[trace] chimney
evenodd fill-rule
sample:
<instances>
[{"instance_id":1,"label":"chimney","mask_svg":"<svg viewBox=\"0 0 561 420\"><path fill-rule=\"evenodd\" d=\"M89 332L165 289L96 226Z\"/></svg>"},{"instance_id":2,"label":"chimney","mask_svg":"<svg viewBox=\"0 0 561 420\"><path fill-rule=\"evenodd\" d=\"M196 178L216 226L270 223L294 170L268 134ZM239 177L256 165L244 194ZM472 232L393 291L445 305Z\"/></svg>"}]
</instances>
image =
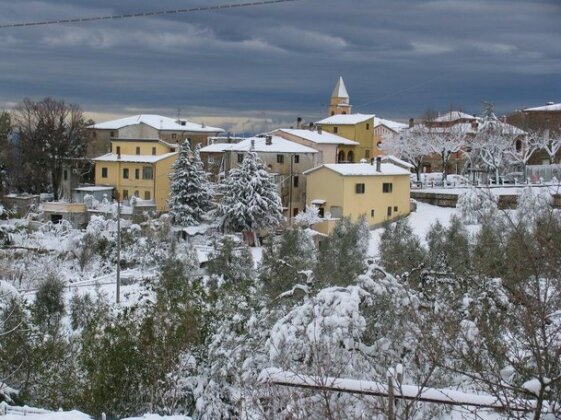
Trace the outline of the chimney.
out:
<instances>
[{"instance_id":1,"label":"chimney","mask_svg":"<svg viewBox=\"0 0 561 420\"><path fill-rule=\"evenodd\" d=\"M376 170L377 172L381 172L381 157L376 157Z\"/></svg>"},{"instance_id":2,"label":"chimney","mask_svg":"<svg viewBox=\"0 0 561 420\"><path fill-rule=\"evenodd\" d=\"M317 133L321 135L322 133L322 127L321 125L317 125Z\"/></svg>"},{"instance_id":3,"label":"chimney","mask_svg":"<svg viewBox=\"0 0 561 420\"><path fill-rule=\"evenodd\" d=\"M253 139L251 139L251 143L250 150L252 150L252 152L255 148L255 140Z\"/></svg>"},{"instance_id":4,"label":"chimney","mask_svg":"<svg viewBox=\"0 0 561 420\"><path fill-rule=\"evenodd\" d=\"M414 126L414 118L410 118L409 121L409 128L413 128Z\"/></svg>"},{"instance_id":5,"label":"chimney","mask_svg":"<svg viewBox=\"0 0 561 420\"><path fill-rule=\"evenodd\" d=\"M266 135L265 140L266 138L266 142L265 142L267 146L273 145L272 144L272 136L270 135Z\"/></svg>"}]
</instances>

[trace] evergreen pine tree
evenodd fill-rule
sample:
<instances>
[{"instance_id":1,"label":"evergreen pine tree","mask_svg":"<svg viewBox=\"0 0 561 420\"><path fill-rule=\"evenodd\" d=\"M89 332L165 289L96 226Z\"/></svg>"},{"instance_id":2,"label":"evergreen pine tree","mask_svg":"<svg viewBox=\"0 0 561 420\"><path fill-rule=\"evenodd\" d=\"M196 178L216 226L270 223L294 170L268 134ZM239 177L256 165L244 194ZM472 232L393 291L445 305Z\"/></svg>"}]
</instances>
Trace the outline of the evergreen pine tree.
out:
<instances>
[{"instance_id":1,"label":"evergreen pine tree","mask_svg":"<svg viewBox=\"0 0 561 420\"><path fill-rule=\"evenodd\" d=\"M271 176L267 171L264 165L255 152L247 152L243 162L241 168L232 170L223 185L224 195L217 212L223 219L223 225L226 230L237 232L247 231L252 232L277 226L282 221L282 206L279 194Z\"/></svg>"},{"instance_id":2,"label":"evergreen pine tree","mask_svg":"<svg viewBox=\"0 0 561 420\"><path fill-rule=\"evenodd\" d=\"M198 225L203 219L204 214L210 210L212 206L213 193L203 168L199 153L199 147L196 148L192 157L189 142L185 141L181 146L180 153L173 167L174 171L170 177L170 198L169 202L170 212L174 219L175 224L185 226Z\"/></svg>"}]
</instances>

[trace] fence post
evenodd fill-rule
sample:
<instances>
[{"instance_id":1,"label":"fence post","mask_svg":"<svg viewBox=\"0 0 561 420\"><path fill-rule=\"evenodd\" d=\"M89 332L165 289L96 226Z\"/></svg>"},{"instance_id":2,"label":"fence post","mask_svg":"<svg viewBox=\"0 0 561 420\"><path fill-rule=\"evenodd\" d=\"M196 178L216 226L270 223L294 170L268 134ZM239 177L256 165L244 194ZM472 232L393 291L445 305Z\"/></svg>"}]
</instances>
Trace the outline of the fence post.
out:
<instances>
[{"instance_id":1,"label":"fence post","mask_svg":"<svg viewBox=\"0 0 561 420\"><path fill-rule=\"evenodd\" d=\"M387 374L388 390L388 420L396 420L395 413L394 389L394 382L392 373L389 370Z\"/></svg>"}]
</instances>

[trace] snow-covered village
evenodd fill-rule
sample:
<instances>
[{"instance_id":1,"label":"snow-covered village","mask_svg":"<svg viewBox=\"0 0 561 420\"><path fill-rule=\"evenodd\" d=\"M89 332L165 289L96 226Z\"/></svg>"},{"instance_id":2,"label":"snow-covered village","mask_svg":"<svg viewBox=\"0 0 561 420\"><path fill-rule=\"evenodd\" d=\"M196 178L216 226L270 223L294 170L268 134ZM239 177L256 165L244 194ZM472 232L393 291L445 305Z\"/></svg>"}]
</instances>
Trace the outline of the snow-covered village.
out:
<instances>
[{"instance_id":1,"label":"snow-covered village","mask_svg":"<svg viewBox=\"0 0 561 420\"><path fill-rule=\"evenodd\" d=\"M0 420L144 420L313 419L438 420L561 419L561 40L561 4L556 0L387 1L281 0L246 2L212 0L102 1L24 0L0 4Z\"/></svg>"}]
</instances>

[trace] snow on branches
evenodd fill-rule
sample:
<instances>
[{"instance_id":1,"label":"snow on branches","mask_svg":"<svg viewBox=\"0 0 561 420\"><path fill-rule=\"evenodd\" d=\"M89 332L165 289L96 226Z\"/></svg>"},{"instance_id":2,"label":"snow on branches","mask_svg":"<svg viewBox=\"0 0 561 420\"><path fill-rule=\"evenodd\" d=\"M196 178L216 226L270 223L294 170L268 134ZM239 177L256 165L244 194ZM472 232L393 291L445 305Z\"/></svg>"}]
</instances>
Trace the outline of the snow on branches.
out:
<instances>
[{"instance_id":1,"label":"snow on branches","mask_svg":"<svg viewBox=\"0 0 561 420\"><path fill-rule=\"evenodd\" d=\"M282 220L282 205L281 200L271 176L267 171L264 165L255 152L247 152L241 167L232 170L222 185L224 194L218 209L218 215L222 217L222 223L225 229L236 232L248 231L253 232L274 227L280 224Z\"/></svg>"},{"instance_id":2,"label":"snow on branches","mask_svg":"<svg viewBox=\"0 0 561 420\"><path fill-rule=\"evenodd\" d=\"M189 141L185 141L181 146L180 153L173 167L174 171L170 177L170 196L169 203L170 213L173 217L175 224L183 226L188 226L197 225L203 220L204 216L212 207L213 191L207 178L200 157L198 144L193 154L191 152Z\"/></svg>"}]
</instances>

